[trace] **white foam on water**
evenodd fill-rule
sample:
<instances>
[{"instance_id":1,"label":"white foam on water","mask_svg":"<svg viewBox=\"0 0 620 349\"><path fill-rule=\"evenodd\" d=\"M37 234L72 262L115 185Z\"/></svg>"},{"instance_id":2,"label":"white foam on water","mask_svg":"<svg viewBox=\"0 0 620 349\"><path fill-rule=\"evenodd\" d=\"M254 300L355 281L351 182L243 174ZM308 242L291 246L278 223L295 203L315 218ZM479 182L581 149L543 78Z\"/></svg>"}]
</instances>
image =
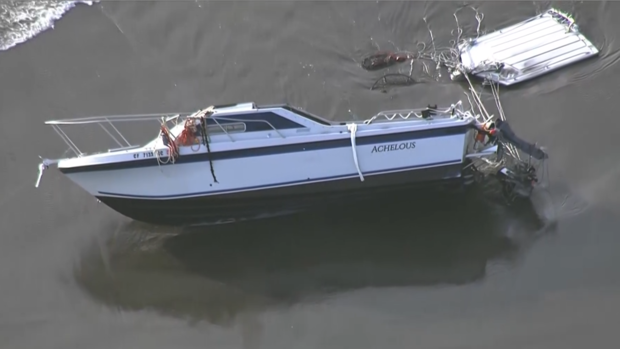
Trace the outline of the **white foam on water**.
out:
<instances>
[{"instance_id":1,"label":"white foam on water","mask_svg":"<svg viewBox=\"0 0 620 349\"><path fill-rule=\"evenodd\" d=\"M64 14L76 5L80 3L90 5L98 1L80 0L3 0L0 4L0 50L7 50L34 37L38 34L46 30L54 27L54 22L61 18Z\"/></svg>"}]
</instances>

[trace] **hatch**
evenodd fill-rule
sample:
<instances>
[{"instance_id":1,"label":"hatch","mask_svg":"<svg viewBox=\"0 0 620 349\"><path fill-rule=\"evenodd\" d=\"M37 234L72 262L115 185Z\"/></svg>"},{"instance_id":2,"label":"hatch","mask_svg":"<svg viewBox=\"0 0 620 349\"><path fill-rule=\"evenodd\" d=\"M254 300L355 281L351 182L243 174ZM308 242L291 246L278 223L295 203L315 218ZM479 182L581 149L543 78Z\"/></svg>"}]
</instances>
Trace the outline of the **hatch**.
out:
<instances>
[{"instance_id":1,"label":"hatch","mask_svg":"<svg viewBox=\"0 0 620 349\"><path fill-rule=\"evenodd\" d=\"M550 9L544 13L503 29L481 36L476 39L469 39L461 43L458 48L463 70L469 74L507 86L528 80L598 55L599 51L588 39L581 34L577 25L571 17L555 9ZM458 70L451 74L452 79L457 79L461 74Z\"/></svg>"}]
</instances>

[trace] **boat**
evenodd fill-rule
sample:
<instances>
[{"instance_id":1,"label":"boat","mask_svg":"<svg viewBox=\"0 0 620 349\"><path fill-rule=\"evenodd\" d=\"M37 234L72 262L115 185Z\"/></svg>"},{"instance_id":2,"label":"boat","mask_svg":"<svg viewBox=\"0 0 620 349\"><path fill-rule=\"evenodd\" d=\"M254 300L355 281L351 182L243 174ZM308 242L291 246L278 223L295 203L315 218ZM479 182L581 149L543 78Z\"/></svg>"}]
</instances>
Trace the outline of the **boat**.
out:
<instances>
[{"instance_id":1,"label":"boat","mask_svg":"<svg viewBox=\"0 0 620 349\"><path fill-rule=\"evenodd\" d=\"M446 107L429 106L410 110L383 111L362 122L334 122L286 104L259 106L252 102L220 106L213 106L190 113L103 116L50 121L45 122L54 129L67 145L74 156L57 159L44 159L39 166L38 188L46 169L53 167L111 209L134 220L159 225L193 225L225 223L292 213L330 205L340 205L348 202L384 198L421 187L454 185L459 187L473 184L481 167L475 161L498 164L503 142L477 143L486 124L459 101ZM98 125L118 146L104 151L82 152L63 129L69 126ZM159 132L158 136L145 144L132 144L119 130L118 125L139 122L150 127L148 132ZM519 183L523 182L513 170L497 178L512 178ZM516 135L510 133L507 142L514 142ZM500 164L491 175L500 175Z\"/></svg>"},{"instance_id":2,"label":"boat","mask_svg":"<svg viewBox=\"0 0 620 349\"><path fill-rule=\"evenodd\" d=\"M570 65L598 55L599 51L580 31L578 26L573 18L557 9L551 8L543 13L510 26L476 38L469 38L459 43L457 49L459 60L459 69L453 69L450 75L453 80L458 80L462 77L464 72L486 80L508 86L527 81Z\"/></svg>"}]
</instances>

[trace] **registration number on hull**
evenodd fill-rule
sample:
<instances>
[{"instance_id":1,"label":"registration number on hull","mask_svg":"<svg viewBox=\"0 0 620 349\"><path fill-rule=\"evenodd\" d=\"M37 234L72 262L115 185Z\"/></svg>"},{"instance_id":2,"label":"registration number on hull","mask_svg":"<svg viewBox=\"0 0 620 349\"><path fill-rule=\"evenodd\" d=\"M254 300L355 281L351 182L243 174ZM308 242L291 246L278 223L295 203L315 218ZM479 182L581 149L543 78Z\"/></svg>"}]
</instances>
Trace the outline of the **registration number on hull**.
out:
<instances>
[{"instance_id":1,"label":"registration number on hull","mask_svg":"<svg viewBox=\"0 0 620 349\"><path fill-rule=\"evenodd\" d=\"M134 153L133 156L134 159L145 158L151 158L156 156L165 156L165 153L167 153L163 150L160 150L156 151L151 151Z\"/></svg>"}]
</instances>

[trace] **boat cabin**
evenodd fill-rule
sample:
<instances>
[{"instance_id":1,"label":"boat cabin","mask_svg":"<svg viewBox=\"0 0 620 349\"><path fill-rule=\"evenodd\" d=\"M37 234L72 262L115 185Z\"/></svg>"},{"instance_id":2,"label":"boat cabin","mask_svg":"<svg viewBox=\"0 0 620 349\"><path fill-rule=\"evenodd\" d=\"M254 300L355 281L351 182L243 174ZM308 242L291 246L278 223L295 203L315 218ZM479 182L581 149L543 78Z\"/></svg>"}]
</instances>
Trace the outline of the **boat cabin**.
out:
<instances>
[{"instance_id":1,"label":"boat cabin","mask_svg":"<svg viewBox=\"0 0 620 349\"><path fill-rule=\"evenodd\" d=\"M144 148L156 148L167 143L160 135L146 142L130 142L116 126L124 123L149 121L147 128L157 132L158 126L170 134L169 139L176 139L183 136L184 131L188 126L187 121L199 121L191 127L191 139L184 143L185 146L203 143L204 133L208 134L210 143L227 143L245 140L259 141L275 137L281 139L299 136L313 136L322 137L328 134L337 135L348 133L347 125L351 122L331 121L301 109L285 104L265 105L259 106L252 102L215 106L190 113L160 114L151 114L104 116L59 120L47 122L65 142L78 158L86 155L105 154L132 151ZM403 123L422 129L439 127L460 122L465 117L472 116L463 107L461 101L446 108L438 108L437 105L424 108L389 111L383 111L362 122L357 123L360 130L375 131L393 127L397 128L404 127ZM115 142L117 146L107 148L107 151L82 152L63 130L64 126L95 124L104 130L109 138ZM206 127L195 127L200 124L200 120L205 120Z\"/></svg>"}]
</instances>

